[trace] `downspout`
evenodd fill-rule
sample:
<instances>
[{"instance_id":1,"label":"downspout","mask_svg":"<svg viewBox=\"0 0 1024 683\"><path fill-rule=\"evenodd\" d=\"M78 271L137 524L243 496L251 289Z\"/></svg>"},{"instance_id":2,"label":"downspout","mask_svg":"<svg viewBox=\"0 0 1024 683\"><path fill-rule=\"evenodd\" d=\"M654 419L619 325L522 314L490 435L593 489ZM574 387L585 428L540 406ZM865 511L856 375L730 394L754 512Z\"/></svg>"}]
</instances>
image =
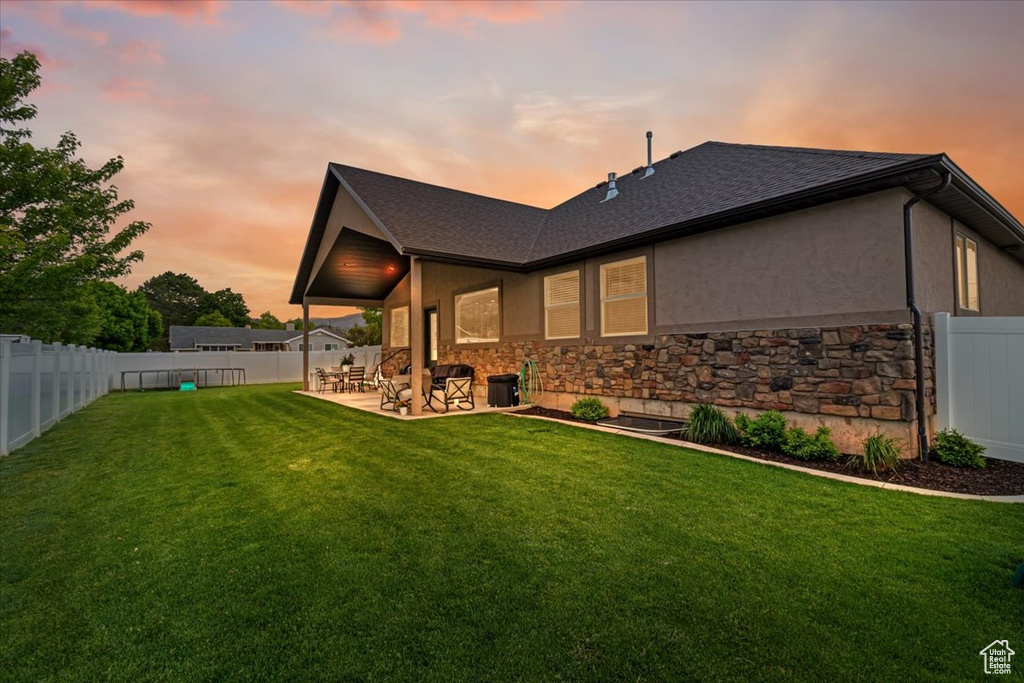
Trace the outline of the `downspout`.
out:
<instances>
[{"instance_id":1,"label":"downspout","mask_svg":"<svg viewBox=\"0 0 1024 683\"><path fill-rule=\"evenodd\" d=\"M906 290L907 305L913 316L915 376L916 404L918 441L921 459L925 462L929 462L926 423L926 403L925 390L922 312L916 302L915 291L913 248L913 206L923 199L948 188L951 182L951 174L945 170L942 174L942 182L936 187L916 195L906 202L903 207Z\"/></svg>"}]
</instances>

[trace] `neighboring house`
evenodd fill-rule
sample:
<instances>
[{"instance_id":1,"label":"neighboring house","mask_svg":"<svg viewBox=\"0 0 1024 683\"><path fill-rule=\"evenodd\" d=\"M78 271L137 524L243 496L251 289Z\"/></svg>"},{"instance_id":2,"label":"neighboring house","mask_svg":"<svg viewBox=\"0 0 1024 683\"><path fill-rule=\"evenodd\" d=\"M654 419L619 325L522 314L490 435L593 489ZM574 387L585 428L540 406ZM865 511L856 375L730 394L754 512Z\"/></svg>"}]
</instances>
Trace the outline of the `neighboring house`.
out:
<instances>
[{"instance_id":1,"label":"neighboring house","mask_svg":"<svg viewBox=\"0 0 1024 683\"><path fill-rule=\"evenodd\" d=\"M476 367L478 384L491 374L518 371L525 358L538 362L548 404L564 407L579 395L598 395L614 410L685 417L690 403L705 402L747 411L782 409L794 425L830 425L842 449L855 448L866 433L879 430L913 441L918 411L933 415L931 336L932 314L1024 316L1024 226L944 155L892 154L727 144L708 142L587 190L548 210L330 163L291 296L292 304L384 306L384 374L406 363L467 363ZM907 292L904 212L911 198L938 189L911 209L911 261L923 342L918 353ZM925 368L920 378L914 369L917 355Z\"/></svg>"},{"instance_id":2,"label":"neighboring house","mask_svg":"<svg viewBox=\"0 0 1024 683\"><path fill-rule=\"evenodd\" d=\"M171 326L169 336L169 349L174 351L303 351L302 332L293 329L279 330L221 327L187 326ZM309 332L309 344L312 351L330 351L348 348L349 341L334 331L318 328Z\"/></svg>"}]
</instances>

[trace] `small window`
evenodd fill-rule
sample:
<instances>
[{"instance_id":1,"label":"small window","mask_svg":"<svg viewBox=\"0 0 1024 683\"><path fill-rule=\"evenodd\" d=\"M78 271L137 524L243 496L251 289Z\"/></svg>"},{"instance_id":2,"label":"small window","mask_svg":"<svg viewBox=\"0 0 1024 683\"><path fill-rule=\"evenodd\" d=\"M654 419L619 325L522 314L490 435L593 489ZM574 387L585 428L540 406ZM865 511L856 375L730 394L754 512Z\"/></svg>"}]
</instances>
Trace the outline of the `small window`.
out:
<instances>
[{"instance_id":1,"label":"small window","mask_svg":"<svg viewBox=\"0 0 1024 683\"><path fill-rule=\"evenodd\" d=\"M390 326L390 342L392 347L405 347L409 346L409 306L403 306L391 309Z\"/></svg>"},{"instance_id":2,"label":"small window","mask_svg":"<svg viewBox=\"0 0 1024 683\"><path fill-rule=\"evenodd\" d=\"M300 351L304 351L304 344L300 343L298 345L298 350Z\"/></svg>"},{"instance_id":3,"label":"small window","mask_svg":"<svg viewBox=\"0 0 1024 683\"><path fill-rule=\"evenodd\" d=\"M647 319L647 295L646 256L600 265L601 309L601 331L603 336L646 335L648 330Z\"/></svg>"},{"instance_id":4,"label":"small window","mask_svg":"<svg viewBox=\"0 0 1024 683\"><path fill-rule=\"evenodd\" d=\"M576 338L580 336L579 277L579 270L544 277L545 339L565 339Z\"/></svg>"},{"instance_id":5,"label":"small window","mask_svg":"<svg viewBox=\"0 0 1024 683\"><path fill-rule=\"evenodd\" d=\"M337 343L324 343L324 351L335 351L340 350L340 345Z\"/></svg>"},{"instance_id":6,"label":"small window","mask_svg":"<svg viewBox=\"0 0 1024 683\"><path fill-rule=\"evenodd\" d=\"M455 296L455 312L456 342L461 344L472 343L495 342L499 341L499 291L497 287L486 289Z\"/></svg>"},{"instance_id":7,"label":"small window","mask_svg":"<svg viewBox=\"0 0 1024 683\"><path fill-rule=\"evenodd\" d=\"M960 308L976 311L980 309L978 279L977 242L957 233L956 240L956 264L958 301Z\"/></svg>"}]
</instances>

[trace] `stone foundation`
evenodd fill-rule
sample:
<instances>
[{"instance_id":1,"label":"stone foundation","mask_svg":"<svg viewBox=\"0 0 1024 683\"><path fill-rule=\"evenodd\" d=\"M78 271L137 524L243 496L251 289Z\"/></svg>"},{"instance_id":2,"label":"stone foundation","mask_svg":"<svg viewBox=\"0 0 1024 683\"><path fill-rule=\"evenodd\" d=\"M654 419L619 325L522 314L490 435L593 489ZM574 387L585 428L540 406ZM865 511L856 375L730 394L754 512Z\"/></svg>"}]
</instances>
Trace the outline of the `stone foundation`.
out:
<instances>
[{"instance_id":1,"label":"stone foundation","mask_svg":"<svg viewBox=\"0 0 1024 683\"><path fill-rule=\"evenodd\" d=\"M533 342L503 342L492 348L439 347L439 362L470 364L476 369L475 382L483 388L489 375L517 372L527 358L537 362L547 395L599 396L623 410L684 416L689 404L707 402L735 410L761 411L771 409L786 411L791 422L799 426L805 421L797 416L815 417L806 425L827 424L837 433L855 425L860 434L887 423L903 423L881 431L898 431L900 438L906 438L908 424L915 420L915 373L911 324L887 324L666 335L656 337L654 344L616 344L555 346ZM934 412L931 326L925 326L925 378L930 414ZM385 377L409 362L407 351L385 364Z\"/></svg>"}]
</instances>

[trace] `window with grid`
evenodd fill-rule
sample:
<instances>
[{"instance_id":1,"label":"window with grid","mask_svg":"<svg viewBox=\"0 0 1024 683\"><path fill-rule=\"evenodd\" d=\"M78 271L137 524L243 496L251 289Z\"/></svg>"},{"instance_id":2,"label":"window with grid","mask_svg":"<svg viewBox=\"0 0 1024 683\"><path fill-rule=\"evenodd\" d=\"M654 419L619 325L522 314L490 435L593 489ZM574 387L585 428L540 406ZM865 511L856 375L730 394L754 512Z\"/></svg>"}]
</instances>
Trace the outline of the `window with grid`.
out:
<instances>
[{"instance_id":1,"label":"window with grid","mask_svg":"<svg viewBox=\"0 0 1024 683\"><path fill-rule=\"evenodd\" d=\"M390 343L391 347L405 347L409 346L409 306L404 306L391 309L390 326Z\"/></svg>"},{"instance_id":2,"label":"window with grid","mask_svg":"<svg viewBox=\"0 0 1024 683\"><path fill-rule=\"evenodd\" d=\"M580 302L579 270L548 276L544 278L545 339L565 339L580 337Z\"/></svg>"},{"instance_id":3,"label":"window with grid","mask_svg":"<svg viewBox=\"0 0 1024 683\"><path fill-rule=\"evenodd\" d=\"M972 310L980 310L978 279L977 242L957 233L956 240L956 263L958 302L961 308Z\"/></svg>"},{"instance_id":4,"label":"window with grid","mask_svg":"<svg viewBox=\"0 0 1024 683\"><path fill-rule=\"evenodd\" d=\"M499 291L497 287L485 289L455 296L455 330L456 342L461 344L470 343L497 342L499 338Z\"/></svg>"},{"instance_id":5,"label":"window with grid","mask_svg":"<svg viewBox=\"0 0 1024 683\"><path fill-rule=\"evenodd\" d=\"M641 256L636 258L600 265L601 329L602 336L644 335L648 332L647 315L647 293L646 256Z\"/></svg>"}]
</instances>

